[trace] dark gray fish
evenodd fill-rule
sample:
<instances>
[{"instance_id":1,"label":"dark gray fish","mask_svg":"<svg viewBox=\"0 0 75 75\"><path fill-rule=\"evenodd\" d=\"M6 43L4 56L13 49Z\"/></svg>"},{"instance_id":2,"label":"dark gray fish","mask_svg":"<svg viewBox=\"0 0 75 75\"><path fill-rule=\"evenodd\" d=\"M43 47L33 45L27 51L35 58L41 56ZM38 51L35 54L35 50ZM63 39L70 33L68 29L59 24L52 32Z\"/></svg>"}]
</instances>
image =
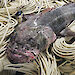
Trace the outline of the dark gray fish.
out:
<instances>
[{"instance_id":1,"label":"dark gray fish","mask_svg":"<svg viewBox=\"0 0 75 75\"><path fill-rule=\"evenodd\" d=\"M29 18L26 22L22 23L17 27L16 28L15 32L10 36L11 38L10 42L8 44L7 50L6 50L8 58L15 63L29 62L35 59L35 57L37 57L40 52L40 51L44 51L49 45L55 41L56 37L56 35L60 34L60 30L61 31L73 20L75 20L75 3L70 3L72 4L68 4L64 6L54 9L43 14L43 13L38 14Z\"/></svg>"}]
</instances>

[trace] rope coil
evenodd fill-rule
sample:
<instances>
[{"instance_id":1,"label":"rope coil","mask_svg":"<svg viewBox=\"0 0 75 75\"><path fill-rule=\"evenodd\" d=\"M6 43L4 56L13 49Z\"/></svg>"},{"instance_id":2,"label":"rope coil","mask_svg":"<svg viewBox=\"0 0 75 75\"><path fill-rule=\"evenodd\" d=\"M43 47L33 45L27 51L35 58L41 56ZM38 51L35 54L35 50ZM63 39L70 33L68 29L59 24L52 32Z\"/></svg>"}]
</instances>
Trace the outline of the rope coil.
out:
<instances>
[{"instance_id":1,"label":"rope coil","mask_svg":"<svg viewBox=\"0 0 75 75\"><path fill-rule=\"evenodd\" d=\"M75 59L75 44L74 43L70 44L68 44L65 42L65 38L59 38L59 40L58 38L54 44L53 43L53 47L52 51L58 56L64 58L71 59Z\"/></svg>"}]
</instances>

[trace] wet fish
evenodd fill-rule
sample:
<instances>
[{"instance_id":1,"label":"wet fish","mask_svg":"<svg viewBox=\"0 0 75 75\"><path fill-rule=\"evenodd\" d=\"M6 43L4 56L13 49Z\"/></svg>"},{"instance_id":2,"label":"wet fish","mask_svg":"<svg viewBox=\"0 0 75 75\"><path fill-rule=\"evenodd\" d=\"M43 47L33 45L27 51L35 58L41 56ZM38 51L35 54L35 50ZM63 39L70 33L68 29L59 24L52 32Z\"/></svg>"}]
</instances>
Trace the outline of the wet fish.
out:
<instances>
[{"instance_id":1,"label":"wet fish","mask_svg":"<svg viewBox=\"0 0 75 75\"><path fill-rule=\"evenodd\" d=\"M9 59L10 60L14 63L18 63L29 62L33 61L38 55L41 52L39 51L44 51L49 45L55 41L56 37L56 35L60 34L61 31L73 20L75 20L75 3L70 3L72 4L68 4L64 6L54 9L43 14L43 13L38 14L29 18L26 22L22 23L17 27L16 28L14 33L12 34L11 34L10 38L11 36L10 42L8 44L6 52L7 52L7 55Z\"/></svg>"}]
</instances>

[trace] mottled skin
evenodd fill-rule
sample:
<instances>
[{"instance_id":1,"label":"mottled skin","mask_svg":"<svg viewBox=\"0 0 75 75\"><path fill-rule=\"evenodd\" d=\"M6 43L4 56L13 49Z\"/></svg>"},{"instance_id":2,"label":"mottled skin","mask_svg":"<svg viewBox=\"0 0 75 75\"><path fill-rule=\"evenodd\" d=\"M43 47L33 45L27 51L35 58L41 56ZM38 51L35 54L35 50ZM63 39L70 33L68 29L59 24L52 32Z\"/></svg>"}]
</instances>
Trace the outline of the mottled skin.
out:
<instances>
[{"instance_id":1,"label":"mottled skin","mask_svg":"<svg viewBox=\"0 0 75 75\"><path fill-rule=\"evenodd\" d=\"M61 33L60 32L73 20L75 20L75 3L70 3L72 4L68 4L64 6L54 9L43 14L41 13L31 17L32 18L30 18L25 22L21 24L17 27L16 28L15 32L10 36L11 38L11 39L8 45L7 49L6 53L7 51L8 58L12 61L14 62L12 63L20 63L33 61L38 55L40 51L44 51L51 43L53 43L56 38L56 36L57 35ZM56 35L54 34L56 33Z\"/></svg>"},{"instance_id":2,"label":"mottled skin","mask_svg":"<svg viewBox=\"0 0 75 75\"><path fill-rule=\"evenodd\" d=\"M32 26L33 27L28 26L24 26L23 28L18 27L16 28L16 32L14 32L11 36L10 42L8 43L7 52L6 50L9 60L13 61L13 63L20 63L33 61L38 55L40 51L44 51L56 38L56 36L50 27L46 26L36 26L38 27Z\"/></svg>"}]
</instances>

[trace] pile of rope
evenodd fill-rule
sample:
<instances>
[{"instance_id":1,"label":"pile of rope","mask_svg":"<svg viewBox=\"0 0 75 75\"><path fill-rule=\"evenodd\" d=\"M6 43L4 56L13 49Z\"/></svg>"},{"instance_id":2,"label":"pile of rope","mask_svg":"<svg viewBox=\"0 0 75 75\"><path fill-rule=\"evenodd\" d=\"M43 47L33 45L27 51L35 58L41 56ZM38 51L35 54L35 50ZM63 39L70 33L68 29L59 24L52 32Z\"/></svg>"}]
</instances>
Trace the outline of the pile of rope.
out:
<instances>
[{"instance_id":1,"label":"pile of rope","mask_svg":"<svg viewBox=\"0 0 75 75\"><path fill-rule=\"evenodd\" d=\"M58 56L64 58L71 59L75 59L75 43L69 44L66 43L65 38L59 38L61 39L57 39L55 43L53 45L53 52Z\"/></svg>"},{"instance_id":2,"label":"pile of rope","mask_svg":"<svg viewBox=\"0 0 75 75\"><path fill-rule=\"evenodd\" d=\"M9 0L6 2L8 9L9 13L12 15L14 15L17 11L22 10L24 14L28 14L36 12L39 12L44 9L47 8L57 7L59 4L62 5L66 3L64 1L63 4L60 4L58 1L57 4L52 2L55 2L52 0L14 0L16 1L12 0L12 3L11 0ZM0 10L0 13L6 14L6 12L7 12L5 7L4 0L1 0L1 1L0 5L1 3L0 8L1 6ZM15 6L15 7L14 8L14 6ZM12 12L12 10L13 10L13 11Z\"/></svg>"},{"instance_id":3,"label":"pile of rope","mask_svg":"<svg viewBox=\"0 0 75 75\"><path fill-rule=\"evenodd\" d=\"M4 69L7 70L13 70L25 73L27 75L60 75L60 73L58 69L57 68L55 56L50 54L50 56L49 56L46 54L40 53L39 55L33 63L29 63L19 64L10 64L5 66Z\"/></svg>"},{"instance_id":4,"label":"pile of rope","mask_svg":"<svg viewBox=\"0 0 75 75\"><path fill-rule=\"evenodd\" d=\"M75 68L75 66L71 66L71 65L75 65L74 62L75 64L75 43L69 44L68 45L65 41L65 38L61 38L57 39L55 43L53 45L52 51L58 56L65 59L65 62L58 66L59 67L57 68L56 60L54 55L48 53L48 50L47 53L43 54L44 53L40 53L36 60L32 63L16 64L11 64L7 58L6 55L5 50L7 49L5 48L9 40L10 39L6 40L6 37L10 35L15 29L14 28L18 23L19 22L15 19L11 17L14 16L18 11L22 11L24 15L25 14L30 14L35 12L38 13L46 8L55 8L59 6L61 6L67 3L71 2L75 2L74 0L68 0L70 1L64 0L65 1L61 0L63 1L53 0L0 0L0 66L1 64L0 69L0 73L3 70L10 70L19 71L25 73L27 75L31 74L32 75L32 74L35 75L60 75L60 73L58 69L58 68L59 68L62 73L66 73L66 72L70 74L71 75L75 74L74 70ZM69 69L68 67L67 65L69 65Z\"/></svg>"}]
</instances>

